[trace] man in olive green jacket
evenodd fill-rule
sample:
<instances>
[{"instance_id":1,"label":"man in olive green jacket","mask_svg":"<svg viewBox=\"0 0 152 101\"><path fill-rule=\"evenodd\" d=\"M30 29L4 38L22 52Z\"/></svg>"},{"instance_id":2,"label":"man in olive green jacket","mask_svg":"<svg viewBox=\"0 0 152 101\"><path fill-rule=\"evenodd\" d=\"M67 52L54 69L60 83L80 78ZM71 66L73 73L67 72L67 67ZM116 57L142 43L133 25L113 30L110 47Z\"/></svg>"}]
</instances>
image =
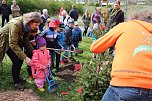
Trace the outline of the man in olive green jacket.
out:
<instances>
[{"instance_id":1,"label":"man in olive green jacket","mask_svg":"<svg viewBox=\"0 0 152 101\"><path fill-rule=\"evenodd\" d=\"M12 74L14 83L16 88L22 89L24 87L21 85L21 81L22 81L19 76L20 74L20 70L24 59L26 60L26 64L30 65L30 61L31 59L27 57L23 51L23 47L25 47L27 51L31 54L32 54L33 47L30 42L29 39L30 36L32 31L36 30L41 22L41 18L39 13L35 12L31 12L31 13L24 14L23 17L20 17L14 18L3 27L0 31L0 62L2 61L5 55L6 52L12 62Z\"/></svg>"}]
</instances>

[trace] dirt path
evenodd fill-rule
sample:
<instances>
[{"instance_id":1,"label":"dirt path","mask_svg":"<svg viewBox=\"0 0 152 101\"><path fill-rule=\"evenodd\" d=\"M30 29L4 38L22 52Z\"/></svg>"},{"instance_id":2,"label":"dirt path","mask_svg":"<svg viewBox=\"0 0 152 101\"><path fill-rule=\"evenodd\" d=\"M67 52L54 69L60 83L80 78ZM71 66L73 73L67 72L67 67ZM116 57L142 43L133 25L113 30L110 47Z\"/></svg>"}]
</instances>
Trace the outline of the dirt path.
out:
<instances>
[{"instance_id":1,"label":"dirt path","mask_svg":"<svg viewBox=\"0 0 152 101\"><path fill-rule=\"evenodd\" d=\"M43 100L39 97L35 94L37 93L35 93L30 89L26 89L23 91L16 90L10 91L0 92L0 101L45 101Z\"/></svg>"}]
</instances>

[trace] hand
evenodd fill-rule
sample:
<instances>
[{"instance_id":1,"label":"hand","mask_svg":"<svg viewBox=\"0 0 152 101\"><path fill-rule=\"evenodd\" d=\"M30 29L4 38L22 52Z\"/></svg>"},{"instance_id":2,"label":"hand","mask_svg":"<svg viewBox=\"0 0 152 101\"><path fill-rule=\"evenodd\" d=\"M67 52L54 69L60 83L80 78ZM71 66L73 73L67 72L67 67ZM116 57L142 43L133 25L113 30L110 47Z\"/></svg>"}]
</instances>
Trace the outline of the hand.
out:
<instances>
[{"instance_id":1,"label":"hand","mask_svg":"<svg viewBox=\"0 0 152 101\"><path fill-rule=\"evenodd\" d=\"M43 66L42 69L46 69L46 66Z\"/></svg>"},{"instance_id":2,"label":"hand","mask_svg":"<svg viewBox=\"0 0 152 101\"><path fill-rule=\"evenodd\" d=\"M26 64L30 66L31 64L31 59L27 57L26 56L25 62L26 60Z\"/></svg>"},{"instance_id":3,"label":"hand","mask_svg":"<svg viewBox=\"0 0 152 101\"><path fill-rule=\"evenodd\" d=\"M36 42L34 40L32 43L33 46L36 46Z\"/></svg>"},{"instance_id":4,"label":"hand","mask_svg":"<svg viewBox=\"0 0 152 101\"><path fill-rule=\"evenodd\" d=\"M60 51L63 52L64 52L64 49L62 47Z\"/></svg>"}]
</instances>

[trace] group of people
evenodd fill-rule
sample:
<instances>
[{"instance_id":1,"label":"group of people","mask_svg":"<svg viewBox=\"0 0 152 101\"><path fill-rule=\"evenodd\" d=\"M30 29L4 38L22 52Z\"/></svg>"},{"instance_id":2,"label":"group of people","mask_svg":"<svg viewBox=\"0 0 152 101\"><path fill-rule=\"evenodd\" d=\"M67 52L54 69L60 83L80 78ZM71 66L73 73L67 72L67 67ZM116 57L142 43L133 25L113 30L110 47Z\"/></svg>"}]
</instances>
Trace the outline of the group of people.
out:
<instances>
[{"instance_id":1,"label":"group of people","mask_svg":"<svg viewBox=\"0 0 152 101\"><path fill-rule=\"evenodd\" d=\"M77 21L70 17L67 21L66 25L57 18L52 18L51 20L49 15L48 14L48 10L43 8L42 15L38 12L32 12L25 14L22 15L24 16L15 17L13 18L1 28L0 35L0 61L2 61L5 55L5 53L8 55L12 62L12 72L13 80L15 88L20 89L24 89L24 86L22 85L25 80L24 79L20 77L20 71L24 60L26 61L28 74L30 79L35 78L34 80L37 86L40 91L44 91L44 88L43 88L45 80L45 76L43 72L45 69L48 75L48 71L47 67L50 67L51 69L55 68L57 73L59 71L60 63L65 64L70 62L68 56L69 52L76 48L78 48L78 44L82 41L81 30ZM73 56L72 52L70 52L70 59L72 58L73 60ZM61 52L64 52L62 56L62 59L61 56ZM68 51L63 51L65 50L70 50ZM56 63L53 62L56 60Z\"/></svg>"},{"instance_id":2,"label":"group of people","mask_svg":"<svg viewBox=\"0 0 152 101\"><path fill-rule=\"evenodd\" d=\"M7 0L2 0L2 2L0 6L0 15L2 15L2 23L1 27L3 27L5 23L5 19L8 24L9 20L9 15L10 17L11 13L13 18L21 16L20 15L20 7L17 5L16 0L14 0L12 1L13 5L12 3L11 7L7 4Z\"/></svg>"},{"instance_id":3,"label":"group of people","mask_svg":"<svg viewBox=\"0 0 152 101\"><path fill-rule=\"evenodd\" d=\"M73 3L72 8L69 12L69 13L62 7L60 7L59 16L60 22L64 23L64 25L67 25L68 24L68 20L71 18L75 20L73 21L77 21L79 17L79 13L76 8L76 5L74 4Z\"/></svg>"}]
</instances>

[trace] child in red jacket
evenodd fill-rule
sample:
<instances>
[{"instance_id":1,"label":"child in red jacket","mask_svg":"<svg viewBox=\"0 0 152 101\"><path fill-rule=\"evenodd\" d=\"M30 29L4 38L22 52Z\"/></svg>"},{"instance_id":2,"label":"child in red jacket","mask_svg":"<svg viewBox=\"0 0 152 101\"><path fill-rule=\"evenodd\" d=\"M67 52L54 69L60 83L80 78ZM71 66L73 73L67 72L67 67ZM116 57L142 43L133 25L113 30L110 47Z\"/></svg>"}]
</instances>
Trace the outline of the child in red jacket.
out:
<instances>
[{"instance_id":1,"label":"child in red jacket","mask_svg":"<svg viewBox=\"0 0 152 101\"><path fill-rule=\"evenodd\" d=\"M43 88L45 80L44 70L45 70L47 75L49 75L49 73L48 68L45 67L50 66L50 62L51 64L50 59L49 50L46 49L46 42L44 38L40 36L39 35L36 41L37 42L38 50L34 50L33 52L32 63L31 61L32 67L32 72L33 78L36 80L34 80L38 88L38 90L43 92L44 91L46 90Z\"/></svg>"}]
</instances>

